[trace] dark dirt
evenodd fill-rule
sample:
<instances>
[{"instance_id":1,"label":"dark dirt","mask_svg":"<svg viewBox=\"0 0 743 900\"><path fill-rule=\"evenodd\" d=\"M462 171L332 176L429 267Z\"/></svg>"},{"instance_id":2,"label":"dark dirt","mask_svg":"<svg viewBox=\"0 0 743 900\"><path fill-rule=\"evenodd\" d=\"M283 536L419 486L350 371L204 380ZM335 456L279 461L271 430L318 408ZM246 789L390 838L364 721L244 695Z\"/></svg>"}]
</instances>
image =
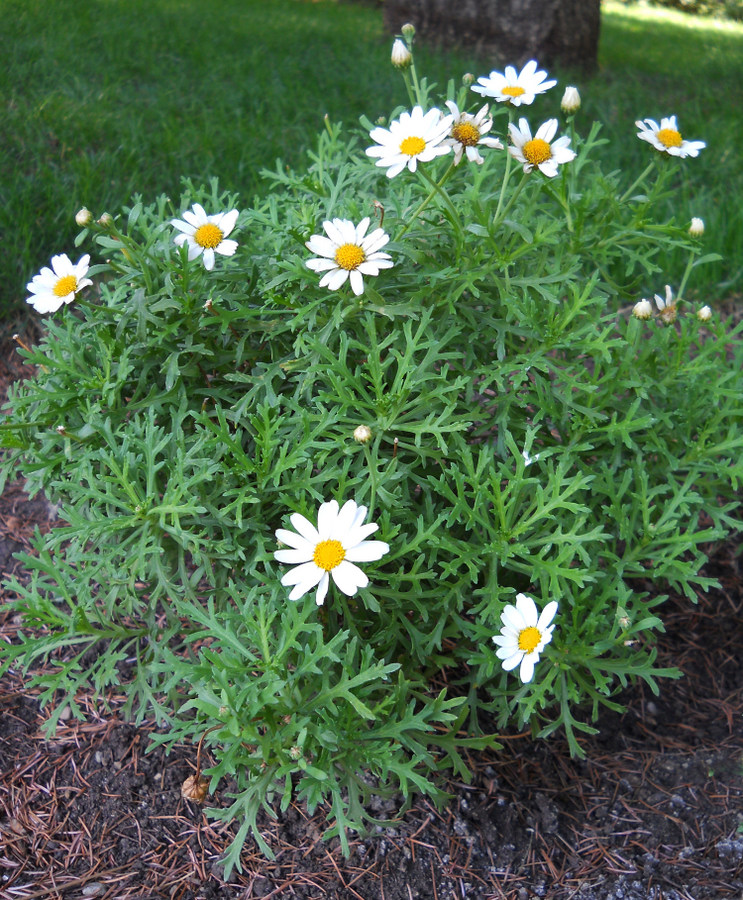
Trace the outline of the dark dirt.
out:
<instances>
[{"instance_id":1,"label":"dark dirt","mask_svg":"<svg viewBox=\"0 0 743 900\"><path fill-rule=\"evenodd\" d=\"M391 900L713 900L743 897L743 672L739 651L743 643L743 591L737 541L711 548L706 574L716 577L722 586L699 596L698 606L673 596L662 609L667 631L660 639L659 664L682 668L684 679L662 682L659 698L641 685L628 689L621 698L628 711L602 714L598 736L582 739L586 760L571 759L562 737L536 743L521 734L506 735L502 752L471 754L472 784L450 783L452 799L442 811L422 799L392 828L354 842L352 856L345 860L336 841L321 841L322 818L295 804L276 821L265 818L265 835L277 858L268 862L249 841L242 857L243 870L225 883L219 861L233 830L207 821L200 806L181 799L181 784L196 769L196 747L184 745L166 757L160 749L146 754L152 723L136 727L119 718L125 691L109 697L110 712L92 695L78 698L87 715L83 723L67 717L49 742L40 729L48 715L18 673L10 672L0 682L0 900L107 898L167 898L173 900L275 898ZM34 526L49 527L50 512L42 497L30 503L17 483L0 496L0 576L22 571L12 554L26 548ZM18 622L8 611L0 612L0 640L15 640ZM20 376L17 363L6 352L0 364L0 380ZM208 802L216 807L228 803L226 782ZM394 809L381 804L375 813L392 816Z\"/></svg>"}]
</instances>

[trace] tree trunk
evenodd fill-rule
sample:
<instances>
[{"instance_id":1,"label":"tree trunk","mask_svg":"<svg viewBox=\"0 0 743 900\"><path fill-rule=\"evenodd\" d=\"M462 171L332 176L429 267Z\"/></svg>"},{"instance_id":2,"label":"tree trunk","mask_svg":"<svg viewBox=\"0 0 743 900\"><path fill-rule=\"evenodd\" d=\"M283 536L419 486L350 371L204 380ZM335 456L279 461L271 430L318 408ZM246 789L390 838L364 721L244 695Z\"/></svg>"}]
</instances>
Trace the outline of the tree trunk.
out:
<instances>
[{"instance_id":1,"label":"tree trunk","mask_svg":"<svg viewBox=\"0 0 743 900\"><path fill-rule=\"evenodd\" d=\"M402 25L408 21L415 26L417 36L447 46L463 46L495 55L500 65L512 64L519 66L531 58L541 65L557 65L589 71L596 68L600 19L600 0L384 0L384 25L391 33L399 33Z\"/></svg>"}]
</instances>

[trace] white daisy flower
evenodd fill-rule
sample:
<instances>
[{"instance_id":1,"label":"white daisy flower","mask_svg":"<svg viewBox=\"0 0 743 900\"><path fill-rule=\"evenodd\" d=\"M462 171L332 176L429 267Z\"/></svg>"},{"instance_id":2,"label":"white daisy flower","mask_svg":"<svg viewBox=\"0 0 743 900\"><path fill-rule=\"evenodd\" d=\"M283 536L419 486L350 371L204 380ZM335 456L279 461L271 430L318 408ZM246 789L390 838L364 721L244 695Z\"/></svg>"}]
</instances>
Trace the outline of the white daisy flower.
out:
<instances>
[{"instance_id":1,"label":"white daisy flower","mask_svg":"<svg viewBox=\"0 0 743 900\"><path fill-rule=\"evenodd\" d=\"M394 266L389 254L378 251L389 242L389 235L380 227L366 235L371 220L366 216L356 227L352 221L335 218L322 224L327 236L315 234L304 245L319 256L306 261L306 266L316 272L325 272L318 285L337 291L348 279L355 295L360 296L364 291L363 275L376 276L380 270Z\"/></svg>"},{"instance_id":2,"label":"white daisy flower","mask_svg":"<svg viewBox=\"0 0 743 900\"><path fill-rule=\"evenodd\" d=\"M549 602L539 615L534 599L520 592L516 598L516 604L506 606L501 615L502 627L500 635L494 636L493 640L500 648L495 652L507 672L520 665L519 677L524 684L532 680L536 663L545 647L551 640L554 627L551 623L558 609L558 603L554 601Z\"/></svg>"},{"instance_id":3,"label":"white daisy flower","mask_svg":"<svg viewBox=\"0 0 743 900\"><path fill-rule=\"evenodd\" d=\"M677 308L676 301L673 300L673 294L670 285L665 285L665 299L656 293L654 297L659 313L660 317L664 323L669 324L673 323L677 317Z\"/></svg>"},{"instance_id":4,"label":"white daisy flower","mask_svg":"<svg viewBox=\"0 0 743 900\"><path fill-rule=\"evenodd\" d=\"M407 167L412 172L416 171L418 162L427 162L450 151L450 145L444 142L451 132L452 116L442 115L438 109L434 108L425 113L420 106L415 106L411 112L403 112L398 120L392 121L388 130L381 127L373 128L369 135L377 144L365 150L369 157L380 157L375 165L388 168L387 176L393 178Z\"/></svg>"},{"instance_id":5,"label":"white daisy flower","mask_svg":"<svg viewBox=\"0 0 743 900\"><path fill-rule=\"evenodd\" d=\"M481 165L484 161L477 147L483 146L495 149L503 149L503 145L499 139L492 137L484 137L491 128L493 123L492 118L489 114L489 107L487 103L474 115L460 111L455 101L447 100L446 104L453 118L453 122L450 135L445 142L454 149L454 163L458 166L465 152L468 160Z\"/></svg>"},{"instance_id":6,"label":"white daisy flower","mask_svg":"<svg viewBox=\"0 0 743 900\"><path fill-rule=\"evenodd\" d=\"M535 166L548 177L555 177L558 172L558 165L572 161L577 154L569 148L570 140L569 136L563 136L553 141L558 125L557 119L551 119L541 125L533 138L526 118L520 118L518 127L512 123L508 124L512 145L507 148L510 154L522 164L525 172L530 172Z\"/></svg>"},{"instance_id":7,"label":"white daisy flower","mask_svg":"<svg viewBox=\"0 0 743 900\"><path fill-rule=\"evenodd\" d=\"M556 80L545 81L547 73L537 69L538 63L534 60L530 60L518 74L513 66L507 66L504 74L493 70L489 76L478 77L478 84L472 86L471 90L484 96L491 97L500 102L507 102L514 106L527 105L532 104L537 94L542 93L557 84Z\"/></svg>"},{"instance_id":8,"label":"white daisy flower","mask_svg":"<svg viewBox=\"0 0 743 900\"><path fill-rule=\"evenodd\" d=\"M706 143L702 141L688 141L683 139L678 129L675 115L667 118L662 118L660 125L653 119L638 120L635 124L639 129L638 138L649 143L656 149L669 155L683 158L688 156L697 157L700 150L706 148Z\"/></svg>"},{"instance_id":9,"label":"white daisy flower","mask_svg":"<svg viewBox=\"0 0 743 900\"><path fill-rule=\"evenodd\" d=\"M39 313L55 312L64 304L70 304L75 298L76 294L85 287L94 283L85 277L88 271L90 259L89 253L82 256L77 264L73 264L65 253L52 257L51 268L45 266L27 285L27 290L33 295L25 299Z\"/></svg>"},{"instance_id":10,"label":"white daisy flower","mask_svg":"<svg viewBox=\"0 0 743 900\"><path fill-rule=\"evenodd\" d=\"M279 550L274 553L276 561L296 565L280 579L283 586L294 585L288 599L297 600L317 586L316 603L322 605L328 590L330 574L338 588L348 596L353 596L358 589L368 586L368 577L353 563L376 561L389 551L389 545L381 541L368 541L364 539L378 529L377 523L362 524L367 514L367 507L358 505L352 500L348 500L341 509L335 499L320 505L318 513L317 528L299 513L292 514L289 518L297 533L282 529L276 529L276 539L292 548Z\"/></svg>"},{"instance_id":11,"label":"white daisy flower","mask_svg":"<svg viewBox=\"0 0 743 900\"><path fill-rule=\"evenodd\" d=\"M191 210L183 212L183 219L172 220L170 224L182 232L173 239L177 247L187 243L189 262L203 253L204 266L208 270L213 270L215 262L215 253L227 256L233 255L238 245L236 241L225 239L233 229L239 214L237 209L208 216L200 204L195 203Z\"/></svg>"}]
</instances>

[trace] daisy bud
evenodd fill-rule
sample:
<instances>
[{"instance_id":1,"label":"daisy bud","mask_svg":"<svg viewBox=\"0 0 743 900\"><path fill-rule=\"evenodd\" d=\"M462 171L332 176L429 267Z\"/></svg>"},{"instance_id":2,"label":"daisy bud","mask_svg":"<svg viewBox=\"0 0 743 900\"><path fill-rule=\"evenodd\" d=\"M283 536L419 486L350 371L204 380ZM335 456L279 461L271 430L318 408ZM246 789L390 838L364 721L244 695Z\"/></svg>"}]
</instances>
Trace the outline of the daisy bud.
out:
<instances>
[{"instance_id":1,"label":"daisy bud","mask_svg":"<svg viewBox=\"0 0 743 900\"><path fill-rule=\"evenodd\" d=\"M634 305L632 313L636 318L643 320L649 319L652 315L652 304L646 299L642 299Z\"/></svg>"},{"instance_id":2,"label":"daisy bud","mask_svg":"<svg viewBox=\"0 0 743 900\"><path fill-rule=\"evenodd\" d=\"M706 322L710 320L712 315L712 310L707 304L697 311L697 316L698 320L702 322Z\"/></svg>"},{"instance_id":3,"label":"daisy bud","mask_svg":"<svg viewBox=\"0 0 743 900\"><path fill-rule=\"evenodd\" d=\"M462 78L462 85L469 86L473 84L475 80L474 74L470 73L465 73Z\"/></svg>"},{"instance_id":4,"label":"daisy bud","mask_svg":"<svg viewBox=\"0 0 743 900\"><path fill-rule=\"evenodd\" d=\"M297 761L302 757L302 750L299 746L295 745L289 749L289 755L292 760Z\"/></svg>"},{"instance_id":5,"label":"daisy bud","mask_svg":"<svg viewBox=\"0 0 743 900\"><path fill-rule=\"evenodd\" d=\"M356 427L353 433L353 437L355 441L361 444L366 444L372 439L372 431L369 426L363 424Z\"/></svg>"},{"instance_id":6,"label":"daisy bud","mask_svg":"<svg viewBox=\"0 0 743 900\"><path fill-rule=\"evenodd\" d=\"M410 23L407 23L402 26L401 31L405 39L408 43L412 42L415 35L415 29L414 25Z\"/></svg>"},{"instance_id":7,"label":"daisy bud","mask_svg":"<svg viewBox=\"0 0 743 900\"><path fill-rule=\"evenodd\" d=\"M203 802L206 796L208 787L208 781L198 775L195 774L188 777L183 783L181 787L181 794L183 799L194 802L199 803Z\"/></svg>"},{"instance_id":8,"label":"daisy bud","mask_svg":"<svg viewBox=\"0 0 743 900\"><path fill-rule=\"evenodd\" d=\"M565 90L561 103L561 108L564 113L569 114L575 113L581 107L581 100L579 92L577 88L573 86L568 86Z\"/></svg>"},{"instance_id":9,"label":"daisy bud","mask_svg":"<svg viewBox=\"0 0 743 900\"><path fill-rule=\"evenodd\" d=\"M87 208L83 207L76 213L75 218L76 224L81 227L84 227L90 224L92 220L92 213Z\"/></svg>"},{"instance_id":10,"label":"daisy bud","mask_svg":"<svg viewBox=\"0 0 743 900\"><path fill-rule=\"evenodd\" d=\"M693 237L700 237L704 234L705 228L703 219L697 217L693 217L688 230L689 234Z\"/></svg>"},{"instance_id":11,"label":"daisy bud","mask_svg":"<svg viewBox=\"0 0 743 900\"><path fill-rule=\"evenodd\" d=\"M410 51L403 40L398 38L394 40L391 56L391 62L394 67L400 69L406 69L411 65L412 59L412 55Z\"/></svg>"},{"instance_id":12,"label":"daisy bud","mask_svg":"<svg viewBox=\"0 0 743 900\"><path fill-rule=\"evenodd\" d=\"M106 228L110 227L113 223L113 219L111 215L107 212L102 214L98 220L98 224Z\"/></svg>"}]
</instances>

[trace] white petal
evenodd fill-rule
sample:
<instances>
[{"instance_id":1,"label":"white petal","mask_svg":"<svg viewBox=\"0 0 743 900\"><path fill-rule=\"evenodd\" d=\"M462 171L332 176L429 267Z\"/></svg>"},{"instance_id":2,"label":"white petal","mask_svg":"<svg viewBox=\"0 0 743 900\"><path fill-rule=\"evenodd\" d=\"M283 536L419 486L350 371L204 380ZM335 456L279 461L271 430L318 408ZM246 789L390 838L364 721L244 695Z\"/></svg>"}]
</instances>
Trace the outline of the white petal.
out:
<instances>
[{"instance_id":1,"label":"white petal","mask_svg":"<svg viewBox=\"0 0 743 900\"><path fill-rule=\"evenodd\" d=\"M524 622L527 627L536 627L538 619L538 611L535 602L530 596L520 593L516 599L516 606L523 619Z\"/></svg>"},{"instance_id":2,"label":"white petal","mask_svg":"<svg viewBox=\"0 0 743 900\"><path fill-rule=\"evenodd\" d=\"M517 667L523 659L524 655L522 651L519 651L505 658L499 656L502 660L502 666L504 670L509 671ZM500 651L496 654L499 655Z\"/></svg>"},{"instance_id":3,"label":"white petal","mask_svg":"<svg viewBox=\"0 0 743 900\"><path fill-rule=\"evenodd\" d=\"M329 540L339 513L339 506L336 500L332 500L321 504L318 513L318 524L317 528L320 540Z\"/></svg>"},{"instance_id":4,"label":"white petal","mask_svg":"<svg viewBox=\"0 0 743 900\"><path fill-rule=\"evenodd\" d=\"M364 289L363 278L362 273L357 269L350 271L349 277L350 283L353 293L357 296L362 296Z\"/></svg>"},{"instance_id":5,"label":"white petal","mask_svg":"<svg viewBox=\"0 0 743 900\"><path fill-rule=\"evenodd\" d=\"M295 567L287 571L281 578L281 584L285 586L302 584L305 592L316 585L320 580L325 571L313 562L306 562Z\"/></svg>"},{"instance_id":6,"label":"white petal","mask_svg":"<svg viewBox=\"0 0 743 900\"><path fill-rule=\"evenodd\" d=\"M348 596L353 596L359 587L366 587L369 582L368 578L362 570L345 559L337 566L331 572L334 582L341 591Z\"/></svg>"},{"instance_id":7,"label":"white petal","mask_svg":"<svg viewBox=\"0 0 743 900\"><path fill-rule=\"evenodd\" d=\"M223 214L219 224L219 226L225 236L229 235L235 226L239 214L238 210L234 209Z\"/></svg>"},{"instance_id":8,"label":"white petal","mask_svg":"<svg viewBox=\"0 0 743 900\"><path fill-rule=\"evenodd\" d=\"M314 549L308 546L301 549L285 549L274 551L274 558L279 562L294 565L305 563L313 560Z\"/></svg>"},{"instance_id":9,"label":"white petal","mask_svg":"<svg viewBox=\"0 0 743 900\"><path fill-rule=\"evenodd\" d=\"M313 539L309 539L302 535L294 532L283 529L277 529L275 532L276 539L281 543L285 544L295 549L311 548L313 552L317 542L317 534ZM314 532L314 528L307 522L310 529ZM303 519L299 514L294 514L296 515Z\"/></svg>"},{"instance_id":10,"label":"white petal","mask_svg":"<svg viewBox=\"0 0 743 900\"><path fill-rule=\"evenodd\" d=\"M238 242L233 240L224 240L215 248L215 252L221 255L230 256L234 254L238 246Z\"/></svg>"},{"instance_id":11,"label":"white petal","mask_svg":"<svg viewBox=\"0 0 743 900\"><path fill-rule=\"evenodd\" d=\"M359 508L354 500L348 499L340 509L334 523L331 531L328 535L328 539L338 540L348 547L346 540L359 512ZM364 511L364 517L366 513L366 507L361 507Z\"/></svg>"},{"instance_id":12,"label":"white petal","mask_svg":"<svg viewBox=\"0 0 743 900\"><path fill-rule=\"evenodd\" d=\"M314 258L313 259L307 260L305 264L308 268L316 272L321 272L337 268L337 264L334 259Z\"/></svg>"},{"instance_id":13,"label":"white petal","mask_svg":"<svg viewBox=\"0 0 743 900\"><path fill-rule=\"evenodd\" d=\"M381 541L364 541L348 549L346 553L346 559L352 562L369 562L378 560L387 553L389 552L389 545Z\"/></svg>"},{"instance_id":14,"label":"white petal","mask_svg":"<svg viewBox=\"0 0 743 900\"><path fill-rule=\"evenodd\" d=\"M523 684L531 681L534 673L535 664L538 659L538 655L533 653L531 654L524 655L519 672L519 676Z\"/></svg>"},{"instance_id":15,"label":"white petal","mask_svg":"<svg viewBox=\"0 0 743 900\"><path fill-rule=\"evenodd\" d=\"M319 606L323 605L328 590L329 582L328 571L323 571L322 576L318 584L315 600L316 604Z\"/></svg>"},{"instance_id":16,"label":"white petal","mask_svg":"<svg viewBox=\"0 0 743 900\"><path fill-rule=\"evenodd\" d=\"M557 601L550 601L543 609L540 615L536 626L540 632L544 632L552 621L557 611L558 607Z\"/></svg>"},{"instance_id":17,"label":"white petal","mask_svg":"<svg viewBox=\"0 0 743 900\"><path fill-rule=\"evenodd\" d=\"M305 245L311 252L335 261L335 256L337 249L337 245L328 238L321 235L313 235Z\"/></svg>"},{"instance_id":18,"label":"white petal","mask_svg":"<svg viewBox=\"0 0 743 900\"><path fill-rule=\"evenodd\" d=\"M296 512L290 515L290 522L298 533L309 542L315 545L319 542L320 538L318 531L312 523L303 515ZM279 536L279 531L277 530L276 535ZM283 542L289 543L288 540Z\"/></svg>"},{"instance_id":19,"label":"white petal","mask_svg":"<svg viewBox=\"0 0 743 900\"><path fill-rule=\"evenodd\" d=\"M521 614L514 605L508 605L503 610L501 614L501 620L506 630L517 635L526 625Z\"/></svg>"},{"instance_id":20,"label":"white petal","mask_svg":"<svg viewBox=\"0 0 743 900\"><path fill-rule=\"evenodd\" d=\"M349 275L349 271L342 268L338 268L335 270L327 273L323 278L319 284L324 287L327 286L331 291L338 290L346 281Z\"/></svg>"},{"instance_id":21,"label":"white petal","mask_svg":"<svg viewBox=\"0 0 743 900\"><path fill-rule=\"evenodd\" d=\"M535 135L535 139L540 139L550 143L552 140L557 130L558 124L557 119L549 119L540 126Z\"/></svg>"},{"instance_id":22,"label":"white petal","mask_svg":"<svg viewBox=\"0 0 743 900\"><path fill-rule=\"evenodd\" d=\"M211 271L214 267L215 261L214 248L206 247L203 252L203 260L204 266L207 270Z\"/></svg>"}]
</instances>

